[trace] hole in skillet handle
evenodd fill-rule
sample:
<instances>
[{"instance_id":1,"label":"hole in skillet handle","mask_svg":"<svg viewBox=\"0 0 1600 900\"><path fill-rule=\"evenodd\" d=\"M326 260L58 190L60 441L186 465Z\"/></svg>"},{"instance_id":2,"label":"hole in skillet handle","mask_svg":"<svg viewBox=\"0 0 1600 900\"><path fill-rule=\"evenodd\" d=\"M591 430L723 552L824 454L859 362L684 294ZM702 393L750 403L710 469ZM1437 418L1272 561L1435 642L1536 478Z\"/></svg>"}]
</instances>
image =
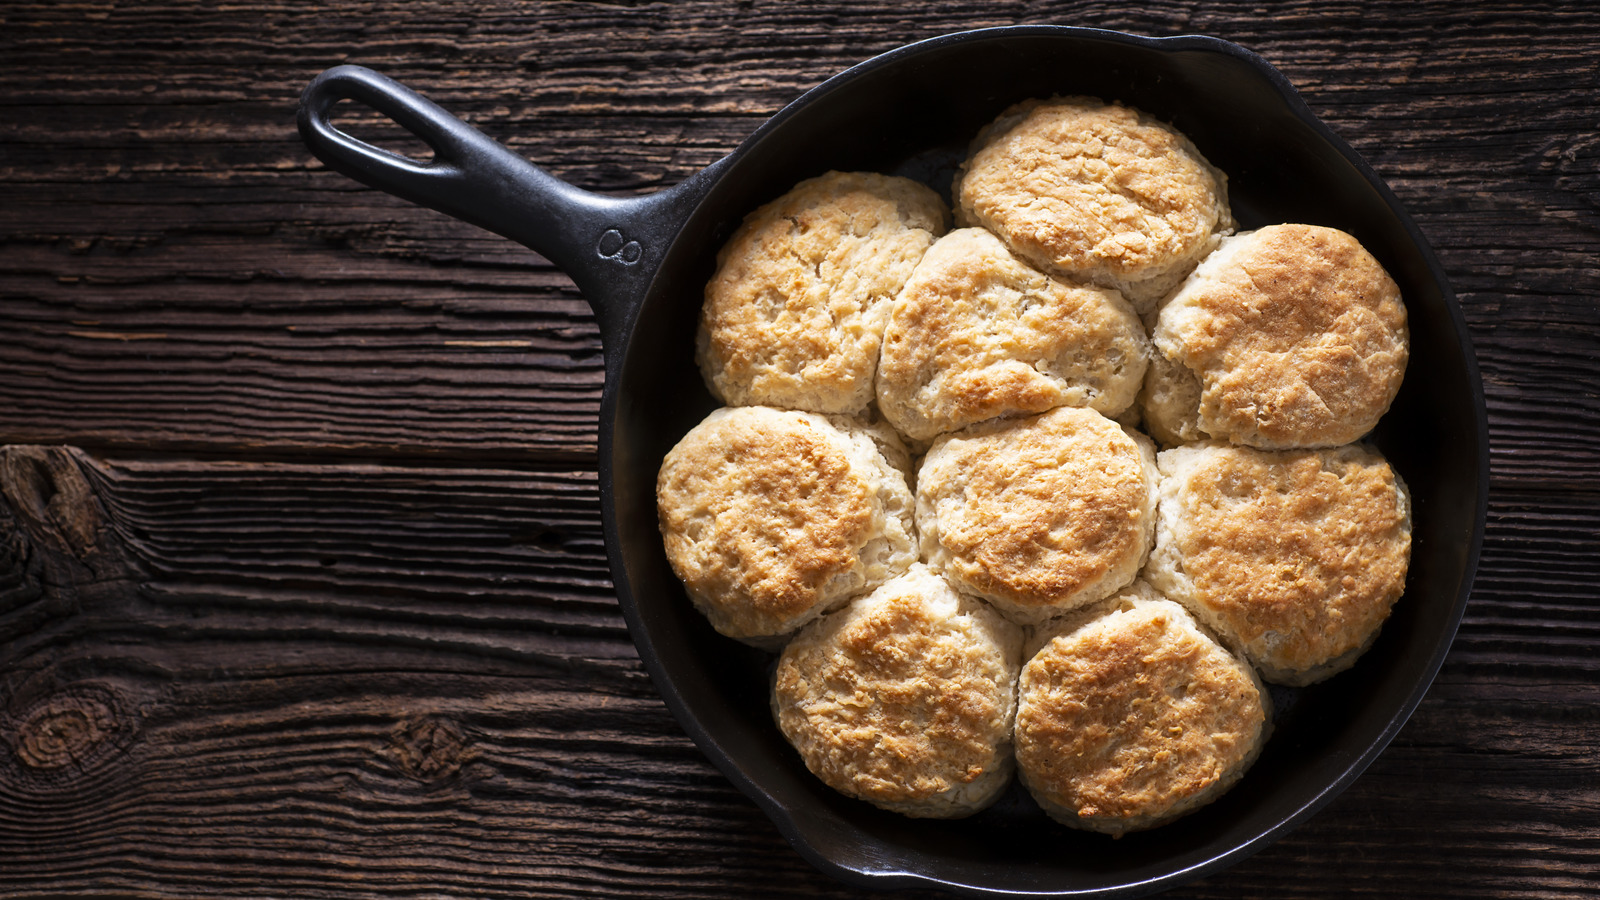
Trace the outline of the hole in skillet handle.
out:
<instances>
[{"instance_id":1,"label":"hole in skillet handle","mask_svg":"<svg viewBox=\"0 0 1600 900\"><path fill-rule=\"evenodd\" d=\"M339 132L375 151L385 152L424 168L437 162L436 151L410 131L400 126L390 117L350 100L340 100L330 112L329 120Z\"/></svg>"},{"instance_id":2,"label":"hole in skillet handle","mask_svg":"<svg viewBox=\"0 0 1600 900\"><path fill-rule=\"evenodd\" d=\"M354 179L419 204L454 215L452 208L462 204L445 192L464 186L465 178L457 162L469 153L477 132L420 95L391 80L363 67L348 65L328 69L309 84L304 93L297 123L309 149L331 168ZM433 160L420 160L369 143L338 129L331 121L333 110L344 101L358 102L399 127L433 151Z\"/></svg>"},{"instance_id":3,"label":"hole in skillet handle","mask_svg":"<svg viewBox=\"0 0 1600 900\"><path fill-rule=\"evenodd\" d=\"M537 252L572 277L599 320L609 371L642 295L665 250L711 179L709 170L668 189L639 197L615 198L586 192L550 175L411 89L362 66L341 65L321 73L304 89L297 127L311 152L331 168L362 183L509 238ZM433 150L433 159L424 161L381 148L342 131L332 123L332 114L343 100L362 104L394 123Z\"/></svg>"}]
</instances>

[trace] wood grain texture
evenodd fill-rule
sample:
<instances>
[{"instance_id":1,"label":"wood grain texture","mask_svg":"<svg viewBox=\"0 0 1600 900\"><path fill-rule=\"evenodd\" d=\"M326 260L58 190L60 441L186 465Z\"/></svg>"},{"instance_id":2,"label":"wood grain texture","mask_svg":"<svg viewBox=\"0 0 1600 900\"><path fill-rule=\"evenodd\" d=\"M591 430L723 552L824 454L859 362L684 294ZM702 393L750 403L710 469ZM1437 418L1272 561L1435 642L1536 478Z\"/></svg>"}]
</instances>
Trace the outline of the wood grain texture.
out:
<instances>
[{"instance_id":1,"label":"wood grain texture","mask_svg":"<svg viewBox=\"0 0 1600 900\"><path fill-rule=\"evenodd\" d=\"M319 70L344 61L368 64L409 84L563 178L590 190L623 195L672 185L723 155L793 97L845 67L909 41L966 28L1030 22L1094 25L1148 34L1209 33L1249 46L1285 73L1317 113L1376 167L1431 241L1460 299L1486 382L1493 445L1490 529L1471 605L1441 677L1411 722L1365 777L1305 825L1238 866L1164 896L1193 898L1382 896L1571 898L1600 896L1600 631L1593 572L1600 568L1600 12L1561 3L1195 3L688 0L682 3L417 0L331 3L17 2L0 7L0 403L0 700L0 893L8 897L705 897L861 895L811 869L693 747L659 701L630 643L608 581L594 468L602 366L597 327L569 279L531 251L352 183L314 163L292 130L298 93ZM369 115L348 127L396 149L413 144Z\"/></svg>"}]
</instances>

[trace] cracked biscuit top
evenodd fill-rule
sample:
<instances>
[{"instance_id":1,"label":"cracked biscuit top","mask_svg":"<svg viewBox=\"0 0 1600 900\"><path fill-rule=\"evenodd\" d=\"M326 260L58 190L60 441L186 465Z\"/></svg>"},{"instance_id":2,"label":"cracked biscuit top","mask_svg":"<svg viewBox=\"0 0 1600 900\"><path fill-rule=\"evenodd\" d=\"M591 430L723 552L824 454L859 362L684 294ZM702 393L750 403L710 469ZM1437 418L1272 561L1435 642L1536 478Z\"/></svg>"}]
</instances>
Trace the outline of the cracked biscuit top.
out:
<instances>
[{"instance_id":1,"label":"cracked biscuit top","mask_svg":"<svg viewBox=\"0 0 1600 900\"><path fill-rule=\"evenodd\" d=\"M1062 405L1084 406L1113 417L1132 405L1144 376L1148 352L1142 326L1129 303L1115 290L1067 283L1044 274L1010 253L997 237L982 229L968 228L947 233L929 249L890 308L877 380L878 405L885 418L904 435L919 442L996 416L1037 413Z\"/></svg>"},{"instance_id":2,"label":"cracked biscuit top","mask_svg":"<svg viewBox=\"0 0 1600 900\"><path fill-rule=\"evenodd\" d=\"M1085 97L1061 97L1018 103L981 132L953 187L959 225L981 225L999 235L1013 251L1049 272L1121 289L1143 315L1235 226L1226 197L1226 177L1207 162L1190 141L1175 129L1134 109Z\"/></svg>"},{"instance_id":3,"label":"cracked biscuit top","mask_svg":"<svg viewBox=\"0 0 1600 900\"><path fill-rule=\"evenodd\" d=\"M1270 696L1253 671L1203 630L1183 607L1161 596L1141 581L1114 597L1041 626L1030 642L1031 653L1020 678L1016 736L1018 769L1024 784L1049 816L1069 826L1116 835L1161 825L1208 803L1232 786L1256 758L1269 732Z\"/></svg>"},{"instance_id":4,"label":"cracked biscuit top","mask_svg":"<svg viewBox=\"0 0 1600 900\"><path fill-rule=\"evenodd\" d=\"M1023 631L983 602L957 593L944 578L921 564L806 627L785 648L776 667L772 705L779 726L814 774L839 791L901 814L923 817L956 817L970 814L994 802L1008 784L1013 770L1010 740Z\"/></svg>"},{"instance_id":5,"label":"cracked biscuit top","mask_svg":"<svg viewBox=\"0 0 1600 900\"><path fill-rule=\"evenodd\" d=\"M1015 622L1032 624L1107 596L1132 582L1148 553L1153 535L1156 472L1151 441L1088 408L1061 407L1034 417L992 420L938 438L925 456L916 480L916 517L924 558L947 575L958 588L990 601Z\"/></svg>"},{"instance_id":6,"label":"cracked biscuit top","mask_svg":"<svg viewBox=\"0 0 1600 900\"><path fill-rule=\"evenodd\" d=\"M720 633L759 646L776 648L789 633L817 616L905 570L917 559L912 510L914 501L898 461L906 459L897 438L844 418L762 407L718 409L688 433L665 457L657 481L658 517L668 559L694 603Z\"/></svg>"},{"instance_id":7,"label":"cracked biscuit top","mask_svg":"<svg viewBox=\"0 0 1600 900\"><path fill-rule=\"evenodd\" d=\"M791 191L751 213L718 254L716 271L706 288L696 347L697 360L711 392L729 406L766 405L825 413L859 414L870 404L886 309L930 244L947 226L947 212L941 199L929 187L905 178L868 173L832 172L797 184Z\"/></svg>"},{"instance_id":8,"label":"cracked biscuit top","mask_svg":"<svg viewBox=\"0 0 1600 900\"><path fill-rule=\"evenodd\" d=\"M1287 223L1232 236L1195 271L1162 307L1152 337L1158 353L1171 364L1154 366L1155 375L1195 385L1185 392L1146 385L1145 415L1157 437L1191 440L1208 436L1265 449L1338 446L1362 438L1389 408L1399 389L1408 359L1407 315L1397 284L1354 237L1336 229ZM1182 393L1190 399L1170 406L1151 400Z\"/></svg>"},{"instance_id":9,"label":"cracked biscuit top","mask_svg":"<svg viewBox=\"0 0 1600 900\"><path fill-rule=\"evenodd\" d=\"M1378 452L1358 443L1330 449L1269 451L1218 443L1201 443L1164 451L1157 457L1161 475L1155 544L1143 577L1170 598L1184 604L1223 640L1241 651L1269 682L1306 685L1348 668L1371 643L1403 591L1410 558L1411 520L1409 495L1402 481Z\"/></svg>"}]
</instances>

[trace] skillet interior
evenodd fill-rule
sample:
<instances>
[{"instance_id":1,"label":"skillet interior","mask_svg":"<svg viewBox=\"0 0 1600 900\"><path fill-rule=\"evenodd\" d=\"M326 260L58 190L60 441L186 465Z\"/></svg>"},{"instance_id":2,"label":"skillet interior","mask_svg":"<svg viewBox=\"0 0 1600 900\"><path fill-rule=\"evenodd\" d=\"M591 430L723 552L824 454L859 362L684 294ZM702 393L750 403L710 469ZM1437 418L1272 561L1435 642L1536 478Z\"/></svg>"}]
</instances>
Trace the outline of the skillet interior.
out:
<instances>
[{"instance_id":1,"label":"skillet interior","mask_svg":"<svg viewBox=\"0 0 1600 900\"><path fill-rule=\"evenodd\" d=\"M648 290L608 383L602 426L602 480L616 587L640 652L674 714L709 757L768 813L804 856L837 876L881 886L932 882L965 892L1140 894L1187 880L1242 857L1312 812L1354 779L1405 722L1441 663L1464 607L1482 529L1488 458L1481 387L1456 304L1422 237L1374 175L1304 109L1283 79L1251 55L1223 42L1200 38L1146 39L1078 29L1016 28L939 38L870 61L816 88L765 125L715 170L704 199L689 217ZM1230 197L1242 229L1289 220L1334 226L1355 234L1396 277L1409 307L1413 355L1401 395L1372 438L1411 486L1415 500L1413 560L1407 590L1373 649L1352 670L1307 690L1274 690L1278 708L1274 735L1245 780L1211 806L1168 826L1114 840L1053 825L1018 788L984 814L953 822L912 821L837 795L809 774L772 724L767 705L768 656L721 637L694 611L664 559L655 518L654 480L661 458L676 440L714 406L692 361L693 329L716 250L745 214L802 180L832 168L911 174L944 191L970 137L1008 104L1027 97L1078 93L1125 101L1175 124L1230 178Z\"/></svg>"}]
</instances>

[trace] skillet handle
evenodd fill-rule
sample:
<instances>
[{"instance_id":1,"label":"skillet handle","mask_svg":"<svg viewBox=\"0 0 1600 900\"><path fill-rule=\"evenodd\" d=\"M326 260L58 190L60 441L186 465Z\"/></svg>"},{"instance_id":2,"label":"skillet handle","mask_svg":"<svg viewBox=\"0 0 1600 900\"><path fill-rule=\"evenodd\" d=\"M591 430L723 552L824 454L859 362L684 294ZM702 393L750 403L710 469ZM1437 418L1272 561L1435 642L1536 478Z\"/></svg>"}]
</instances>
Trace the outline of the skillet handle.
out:
<instances>
[{"instance_id":1,"label":"skillet handle","mask_svg":"<svg viewBox=\"0 0 1600 900\"><path fill-rule=\"evenodd\" d=\"M568 273L595 311L608 357L618 349L631 326L637 306L665 251L711 180L706 171L672 188L641 197L615 198L587 192L557 179L403 85L362 66L340 65L321 73L304 90L298 116L299 130L310 151L331 168L368 185L505 236L541 254ZM329 118L342 99L364 104L395 122L432 148L436 158L425 162L379 148L340 131Z\"/></svg>"}]
</instances>

